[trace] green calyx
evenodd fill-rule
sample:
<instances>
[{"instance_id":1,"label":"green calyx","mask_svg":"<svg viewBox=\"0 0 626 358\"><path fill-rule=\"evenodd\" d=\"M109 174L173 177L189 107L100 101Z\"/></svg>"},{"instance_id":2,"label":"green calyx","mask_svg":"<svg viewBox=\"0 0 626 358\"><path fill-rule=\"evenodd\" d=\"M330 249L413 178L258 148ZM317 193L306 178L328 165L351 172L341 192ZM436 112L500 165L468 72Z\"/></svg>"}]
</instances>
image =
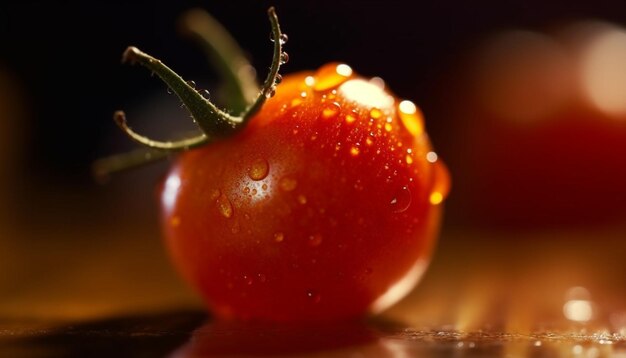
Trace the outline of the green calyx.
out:
<instances>
[{"instance_id":1,"label":"green calyx","mask_svg":"<svg viewBox=\"0 0 626 358\"><path fill-rule=\"evenodd\" d=\"M122 57L122 63L140 64L158 76L181 101L201 131L197 136L174 141L162 141L154 140L133 131L128 125L123 111L115 111L114 121L130 138L147 148L102 159L94 163L94 172L97 177L105 177L112 173L134 167L166 157L172 153L205 145L216 138L228 136L243 127L262 107L267 99L273 95L276 84L280 81L279 68L288 58L281 48L288 38L281 32L277 16L272 6L268 11L274 45L272 62L268 76L259 90L247 69L251 68L234 41L225 32L221 26L206 13L193 10L183 17L183 25L187 32L201 40L231 89L233 110L240 112L234 115L221 110L192 85L167 66L163 62L132 46L127 48ZM256 89L256 96L251 101L250 96Z\"/></svg>"}]
</instances>

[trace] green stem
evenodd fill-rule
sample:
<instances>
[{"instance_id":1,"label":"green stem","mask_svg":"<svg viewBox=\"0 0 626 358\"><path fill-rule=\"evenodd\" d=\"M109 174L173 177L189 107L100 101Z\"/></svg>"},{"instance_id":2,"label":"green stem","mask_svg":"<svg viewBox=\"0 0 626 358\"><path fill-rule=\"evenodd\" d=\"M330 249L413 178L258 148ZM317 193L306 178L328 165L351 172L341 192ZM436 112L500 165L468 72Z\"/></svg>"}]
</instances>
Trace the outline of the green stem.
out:
<instances>
[{"instance_id":1,"label":"green stem","mask_svg":"<svg viewBox=\"0 0 626 358\"><path fill-rule=\"evenodd\" d=\"M202 9L192 9L182 15L180 23L182 32L194 38L202 47L218 72L224 77L228 90L228 103L231 108L231 113L242 113L254 99L259 90L254 74L254 70L248 61L237 43L216 19Z\"/></svg>"},{"instance_id":2,"label":"green stem","mask_svg":"<svg viewBox=\"0 0 626 358\"><path fill-rule=\"evenodd\" d=\"M141 135L133 131L127 124L125 113L122 111L116 111L114 114L114 120L119 127L123 131L132 139L139 143L151 148L163 150L175 151L192 149L208 143L209 139L206 135L202 134L198 136L176 141L157 141Z\"/></svg>"},{"instance_id":3,"label":"green stem","mask_svg":"<svg viewBox=\"0 0 626 358\"><path fill-rule=\"evenodd\" d=\"M282 50L282 45L286 40L281 32L279 22L274 7L270 7L268 10L268 14L271 25L272 32L272 36L274 40L273 58L270 70L261 90L253 104L251 105L243 115L242 122L246 122L260 110L265 102L269 97L273 96L277 82L278 74L281 64L283 64L283 56L286 63L287 55Z\"/></svg>"},{"instance_id":4,"label":"green stem","mask_svg":"<svg viewBox=\"0 0 626 358\"><path fill-rule=\"evenodd\" d=\"M167 151L148 148L140 148L133 151L102 158L94 162L92 166L92 171L95 178L100 182L104 182L109 178L111 174L144 165L164 159L172 153Z\"/></svg>"},{"instance_id":5,"label":"green stem","mask_svg":"<svg viewBox=\"0 0 626 358\"><path fill-rule=\"evenodd\" d=\"M228 114L220 110L212 103L203 97L196 89L191 86L181 77L159 60L141 51L137 48L131 46L123 53L122 62L138 63L149 69L158 75L165 83L179 98L190 113L197 124L207 136L219 136L231 132L233 128L234 118Z\"/></svg>"}]
</instances>

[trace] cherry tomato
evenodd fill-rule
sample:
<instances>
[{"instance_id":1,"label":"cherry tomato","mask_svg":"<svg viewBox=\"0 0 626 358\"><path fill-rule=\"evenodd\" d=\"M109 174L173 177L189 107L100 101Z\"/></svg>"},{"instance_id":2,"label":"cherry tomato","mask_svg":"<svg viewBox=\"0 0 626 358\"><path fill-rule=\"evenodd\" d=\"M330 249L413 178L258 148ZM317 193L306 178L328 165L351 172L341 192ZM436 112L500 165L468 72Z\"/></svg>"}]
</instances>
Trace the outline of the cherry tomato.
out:
<instances>
[{"instance_id":1,"label":"cherry tomato","mask_svg":"<svg viewBox=\"0 0 626 358\"><path fill-rule=\"evenodd\" d=\"M202 295L213 312L220 317L276 321L318 321L348 318L382 310L401 298L414 286L428 263L440 220L441 206L449 187L447 170L433 151L418 109L410 101L400 101L377 84L356 76L348 65L332 63L315 72L286 76L272 97L241 131L229 138L182 154L167 176L161 195L163 224L167 243L175 264L184 276Z\"/></svg>"}]
</instances>

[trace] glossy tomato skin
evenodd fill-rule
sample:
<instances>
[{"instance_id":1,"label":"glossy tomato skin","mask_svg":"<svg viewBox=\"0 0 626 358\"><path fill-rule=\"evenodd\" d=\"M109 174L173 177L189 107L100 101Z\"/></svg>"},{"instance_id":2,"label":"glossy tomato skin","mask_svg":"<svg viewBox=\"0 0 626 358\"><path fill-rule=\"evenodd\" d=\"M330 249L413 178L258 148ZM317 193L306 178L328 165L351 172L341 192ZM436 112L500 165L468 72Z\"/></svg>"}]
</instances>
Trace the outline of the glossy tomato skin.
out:
<instances>
[{"instance_id":1,"label":"glossy tomato skin","mask_svg":"<svg viewBox=\"0 0 626 358\"><path fill-rule=\"evenodd\" d=\"M183 154L169 173L162 194L164 231L173 260L183 275L202 295L214 313L224 318L276 321L310 321L343 319L382 309L403 296L415 283L428 262L439 221L441 201L446 194L448 183L447 173L442 163L426 160L431 147L417 113L400 119L397 100L364 80L333 73L336 63L312 73L287 76L275 94L244 129L233 137ZM355 101L349 87L353 81L376 94L383 105L375 107Z\"/></svg>"}]
</instances>

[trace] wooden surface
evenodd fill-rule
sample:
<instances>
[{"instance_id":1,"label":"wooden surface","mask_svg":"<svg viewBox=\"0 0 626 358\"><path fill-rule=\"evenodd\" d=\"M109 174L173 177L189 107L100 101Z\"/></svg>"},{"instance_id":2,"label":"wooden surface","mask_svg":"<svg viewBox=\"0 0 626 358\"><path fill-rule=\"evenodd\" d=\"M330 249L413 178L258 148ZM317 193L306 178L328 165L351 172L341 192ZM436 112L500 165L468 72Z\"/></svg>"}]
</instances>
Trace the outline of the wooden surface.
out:
<instances>
[{"instance_id":1,"label":"wooden surface","mask_svg":"<svg viewBox=\"0 0 626 358\"><path fill-rule=\"evenodd\" d=\"M5 289L0 306L0 357L80 357L85 356L174 357L227 356L397 357L482 356L510 357L626 357L626 230L622 227L552 232L505 233L445 229L429 271L411 295L381 316L366 322L307 327L230 324L213 321L203 310L196 296L183 285L172 271L157 239L158 231L121 226L93 229L92 244L70 242L82 248L75 253L67 243L56 247L48 242L29 255L42 261L31 265L29 273L11 283L13 290ZM97 235L106 236L113 233L129 241L94 239Z\"/></svg>"}]
</instances>

